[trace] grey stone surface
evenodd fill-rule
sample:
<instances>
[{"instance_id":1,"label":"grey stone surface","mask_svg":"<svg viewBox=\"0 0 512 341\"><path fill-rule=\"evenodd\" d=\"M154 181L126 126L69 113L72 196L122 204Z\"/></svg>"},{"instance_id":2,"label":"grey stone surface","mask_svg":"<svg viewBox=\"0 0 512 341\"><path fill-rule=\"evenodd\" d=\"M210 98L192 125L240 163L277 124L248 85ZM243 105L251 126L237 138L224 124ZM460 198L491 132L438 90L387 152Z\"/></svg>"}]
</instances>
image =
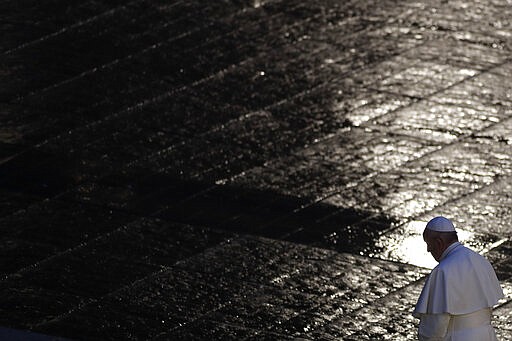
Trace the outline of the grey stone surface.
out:
<instances>
[{"instance_id":1,"label":"grey stone surface","mask_svg":"<svg viewBox=\"0 0 512 341\"><path fill-rule=\"evenodd\" d=\"M493 322L501 339L511 338L511 277L512 81L510 3L504 0L298 1L267 0L183 1L87 1L79 3L6 0L0 6L2 15L0 55L0 323L10 333L19 329L74 339L239 339L414 340L417 321L410 314L429 268L435 265L420 236L429 217L442 214L453 219L465 244L486 255L495 268L506 295L494 311Z\"/></svg>"}]
</instances>

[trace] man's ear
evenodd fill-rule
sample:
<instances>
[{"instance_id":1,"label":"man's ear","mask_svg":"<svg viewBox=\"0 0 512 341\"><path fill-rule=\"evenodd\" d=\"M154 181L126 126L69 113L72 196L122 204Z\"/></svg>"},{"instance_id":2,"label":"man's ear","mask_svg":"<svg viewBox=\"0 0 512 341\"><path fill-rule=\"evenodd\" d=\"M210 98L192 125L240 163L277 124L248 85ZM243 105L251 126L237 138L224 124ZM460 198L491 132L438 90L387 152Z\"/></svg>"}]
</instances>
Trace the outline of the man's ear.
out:
<instances>
[{"instance_id":1,"label":"man's ear","mask_svg":"<svg viewBox=\"0 0 512 341\"><path fill-rule=\"evenodd\" d=\"M436 239L435 237L435 242L437 247L442 248L444 245L444 241L441 237L437 237Z\"/></svg>"}]
</instances>

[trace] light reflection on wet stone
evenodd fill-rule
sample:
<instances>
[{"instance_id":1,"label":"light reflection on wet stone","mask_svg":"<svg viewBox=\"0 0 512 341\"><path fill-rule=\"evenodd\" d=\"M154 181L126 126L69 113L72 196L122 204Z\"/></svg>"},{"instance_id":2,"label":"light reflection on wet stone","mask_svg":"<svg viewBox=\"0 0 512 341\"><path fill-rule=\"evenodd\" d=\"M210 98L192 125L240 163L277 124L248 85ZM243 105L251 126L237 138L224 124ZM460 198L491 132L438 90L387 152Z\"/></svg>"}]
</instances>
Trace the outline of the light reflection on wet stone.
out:
<instances>
[{"instance_id":1,"label":"light reflection on wet stone","mask_svg":"<svg viewBox=\"0 0 512 341\"><path fill-rule=\"evenodd\" d=\"M429 218L425 216L425 220L412 221L385 235L376 241L374 249L365 250L367 254L373 257L379 257L424 267L429 268L435 267L437 263L426 249L426 245L423 240L422 234L427 222ZM458 237L461 242L470 248L480 253L486 252L491 249L502 243L505 239L487 234L483 235L476 234L465 229L465 226L457 226Z\"/></svg>"},{"instance_id":2,"label":"light reflection on wet stone","mask_svg":"<svg viewBox=\"0 0 512 341\"><path fill-rule=\"evenodd\" d=\"M509 194L511 189L509 181L506 178L500 181L497 181L490 186L486 187L479 191L477 191L434 210L431 215L440 215L442 213L450 217L460 227L469 231L479 233L490 233L502 237L508 236L509 232L509 223L512 213L512 200Z\"/></svg>"}]
</instances>

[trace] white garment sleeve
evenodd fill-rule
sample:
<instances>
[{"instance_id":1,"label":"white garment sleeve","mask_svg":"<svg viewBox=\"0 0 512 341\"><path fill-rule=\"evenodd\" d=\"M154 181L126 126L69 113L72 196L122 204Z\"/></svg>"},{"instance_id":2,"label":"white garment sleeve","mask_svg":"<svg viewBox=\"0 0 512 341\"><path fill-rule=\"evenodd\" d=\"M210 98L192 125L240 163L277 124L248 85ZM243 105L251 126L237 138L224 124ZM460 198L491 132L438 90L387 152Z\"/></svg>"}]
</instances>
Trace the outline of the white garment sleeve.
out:
<instances>
[{"instance_id":1,"label":"white garment sleeve","mask_svg":"<svg viewBox=\"0 0 512 341\"><path fill-rule=\"evenodd\" d=\"M443 340L447 333L450 320L451 316L450 314L422 314L420 318L420 322L419 326L418 335L420 341L430 341Z\"/></svg>"}]
</instances>

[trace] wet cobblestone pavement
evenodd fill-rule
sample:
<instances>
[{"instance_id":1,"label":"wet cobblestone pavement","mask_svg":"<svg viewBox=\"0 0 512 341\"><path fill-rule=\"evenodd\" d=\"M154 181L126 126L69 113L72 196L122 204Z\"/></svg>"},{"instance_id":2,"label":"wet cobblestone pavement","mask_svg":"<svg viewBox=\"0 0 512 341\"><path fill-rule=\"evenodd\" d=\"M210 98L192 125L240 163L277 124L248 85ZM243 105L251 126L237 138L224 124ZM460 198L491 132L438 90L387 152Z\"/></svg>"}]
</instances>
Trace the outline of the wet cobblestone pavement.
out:
<instances>
[{"instance_id":1,"label":"wet cobblestone pavement","mask_svg":"<svg viewBox=\"0 0 512 341\"><path fill-rule=\"evenodd\" d=\"M509 0L433 1L295 1L266 0L180 1L64 1L4 0L0 5L2 39L0 43L0 326L0 336L16 329L73 339L109 340L234 339L415 340L417 321L410 315L428 270L435 265L420 236L425 223L436 214L452 217L465 243L490 258L507 296L495 310L493 323L501 340L512 339L512 57L512 4Z\"/></svg>"}]
</instances>

